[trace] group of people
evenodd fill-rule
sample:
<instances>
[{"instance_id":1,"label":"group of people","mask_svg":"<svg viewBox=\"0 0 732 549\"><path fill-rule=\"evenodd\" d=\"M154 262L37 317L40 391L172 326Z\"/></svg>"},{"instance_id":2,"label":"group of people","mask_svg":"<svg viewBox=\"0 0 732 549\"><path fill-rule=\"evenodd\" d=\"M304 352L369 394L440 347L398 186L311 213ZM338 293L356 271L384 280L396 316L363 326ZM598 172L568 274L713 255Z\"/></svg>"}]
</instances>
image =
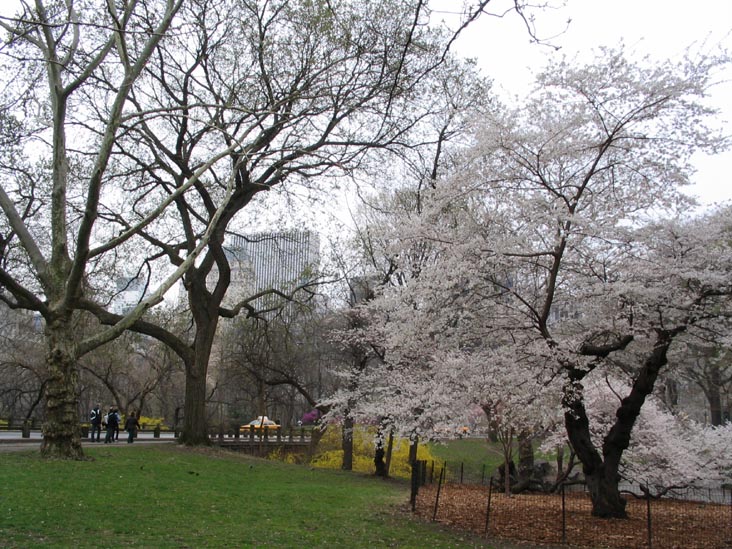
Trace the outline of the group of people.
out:
<instances>
[{"instance_id":1,"label":"group of people","mask_svg":"<svg viewBox=\"0 0 732 549\"><path fill-rule=\"evenodd\" d=\"M102 415L101 408L98 403L90 412L90 429L89 438L91 442L100 442L102 428L105 428L105 444L114 442L118 440L121 420L121 417L117 408L113 406L109 408L108 414ZM136 416L135 412L130 412L125 421L124 425L124 429L128 434L128 443L132 443L137 435L137 432L140 428L139 420Z\"/></svg>"}]
</instances>

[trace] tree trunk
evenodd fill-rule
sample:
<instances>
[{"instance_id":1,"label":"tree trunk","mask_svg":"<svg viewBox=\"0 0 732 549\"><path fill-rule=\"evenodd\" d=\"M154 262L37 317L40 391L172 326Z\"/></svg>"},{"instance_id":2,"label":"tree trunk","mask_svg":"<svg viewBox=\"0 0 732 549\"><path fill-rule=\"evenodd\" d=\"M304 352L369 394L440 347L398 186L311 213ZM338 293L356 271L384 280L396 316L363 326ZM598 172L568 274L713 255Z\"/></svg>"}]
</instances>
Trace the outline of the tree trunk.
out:
<instances>
[{"instance_id":1,"label":"tree trunk","mask_svg":"<svg viewBox=\"0 0 732 549\"><path fill-rule=\"evenodd\" d=\"M386 452L385 445L385 434L383 420L375 438L375 452L374 456L375 474L377 476L385 478L388 476L388 472L387 465L385 461Z\"/></svg>"},{"instance_id":2,"label":"tree trunk","mask_svg":"<svg viewBox=\"0 0 732 549\"><path fill-rule=\"evenodd\" d=\"M228 285L228 265L220 265L216 292L210 293L206 286L206 275L211 270L202 267L188 274L187 283L189 304L192 312L195 329L192 364L186 364L186 382L183 431L179 442L188 445L210 445L206 412L207 396L207 377L211 353L219 319L219 309L225 290ZM216 242L222 242L222 237L215 241L212 236L211 246Z\"/></svg>"},{"instance_id":3,"label":"tree trunk","mask_svg":"<svg viewBox=\"0 0 732 549\"><path fill-rule=\"evenodd\" d=\"M576 385L572 383L572 388L565 388L565 423L568 437L575 453L583 466L583 471L592 503L592 515L604 518L628 518L625 510L626 502L620 496L618 488L618 481L617 466L614 471L610 471L608 467L591 441L589 422L582 398L578 396L582 391L576 392Z\"/></svg>"},{"instance_id":4,"label":"tree trunk","mask_svg":"<svg viewBox=\"0 0 732 549\"><path fill-rule=\"evenodd\" d=\"M311 430L311 438L310 443L308 448L307 461L310 462L315 454L319 445L320 441L325 434L327 430L327 425L319 423Z\"/></svg>"},{"instance_id":5,"label":"tree trunk","mask_svg":"<svg viewBox=\"0 0 732 549\"><path fill-rule=\"evenodd\" d=\"M534 461L533 446L531 437L525 433L521 433L518 437L518 457L517 480L516 484L511 488L511 492L515 494L523 492L531 488L531 482L534 470Z\"/></svg>"},{"instance_id":6,"label":"tree trunk","mask_svg":"<svg viewBox=\"0 0 732 549\"><path fill-rule=\"evenodd\" d=\"M384 459L385 455L385 451L382 442L378 442L375 451L374 459L375 469L375 475L381 477L386 477L387 475L386 465Z\"/></svg>"},{"instance_id":7,"label":"tree trunk","mask_svg":"<svg viewBox=\"0 0 732 549\"><path fill-rule=\"evenodd\" d=\"M606 467L602 467L591 474L586 474L586 482L592 503L592 515L601 518L627 518L626 505L626 501L621 497L618 485L619 481L619 476L616 471L607 471Z\"/></svg>"},{"instance_id":8,"label":"tree trunk","mask_svg":"<svg viewBox=\"0 0 732 549\"><path fill-rule=\"evenodd\" d=\"M564 465L563 467L564 459L564 446L558 446L556 452L556 459L557 473L556 477L555 482L559 482L563 476L564 472Z\"/></svg>"},{"instance_id":9,"label":"tree trunk","mask_svg":"<svg viewBox=\"0 0 732 549\"><path fill-rule=\"evenodd\" d=\"M207 391L206 374L196 363L192 367L187 368L186 376L184 410L182 434L179 439L180 443L187 445L210 445L206 412L206 395Z\"/></svg>"},{"instance_id":10,"label":"tree trunk","mask_svg":"<svg viewBox=\"0 0 732 549\"><path fill-rule=\"evenodd\" d=\"M46 458L67 459L84 459L80 436L80 424L78 414L78 373L76 360L72 348L73 338L68 318L47 324L46 333L48 349L46 360L48 371L48 381L46 387L46 421L43 427L43 439L41 445L41 455Z\"/></svg>"},{"instance_id":11,"label":"tree trunk","mask_svg":"<svg viewBox=\"0 0 732 549\"><path fill-rule=\"evenodd\" d=\"M385 460L385 476L388 477L390 473L390 469L393 450L394 437L393 433L390 429L388 440L386 451Z\"/></svg>"},{"instance_id":12,"label":"tree trunk","mask_svg":"<svg viewBox=\"0 0 732 549\"><path fill-rule=\"evenodd\" d=\"M206 410L207 402L207 376L210 354L218 316L213 323L204 324L196 322L196 336L194 346L194 355L193 364L186 365L186 378L184 408L183 428L180 440L181 444L192 445L210 445Z\"/></svg>"},{"instance_id":13,"label":"tree trunk","mask_svg":"<svg viewBox=\"0 0 732 549\"><path fill-rule=\"evenodd\" d=\"M419 435L414 434L410 437L409 460L409 464L412 465L417 461L418 453L419 439Z\"/></svg>"},{"instance_id":14,"label":"tree trunk","mask_svg":"<svg viewBox=\"0 0 732 549\"><path fill-rule=\"evenodd\" d=\"M569 380L564 389L563 404L565 408L565 423L568 437L575 453L582 464L593 507L592 515L605 518L627 518L624 499L620 496L618 484L620 479L619 468L623 453L629 446L632 431L646 398L652 393L661 368L667 364L667 352L676 335L685 331L684 325L670 330L657 330L655 345L646 358L635 379L630 392L621 402L616 412L616 420L603 441L602 456L592 443L588 417L584 406L582 380L586 372L580 369L569 368Z\"/></svg>"},{"instance_id":15,"label":"tree trunk","mask_svg":"<svg viewBox=\"0 0 732 549\"><path fill-rule=\"evenodd\" d=\"M723 424L722 401L720 391L722 383L719 367L715 365L711 367L708 380L706 384L706 388L705 393L709 404L711 425L714 426L719 426Z\"/></svg>"},{"instance_id":16,"label":"tree trunk","mask_svg":"<svg viewBox=\"0 0 732 549\"><path fill-rule=\"evenodd\" d=\"M342 446L343 452L342 469L344 470L351 471L353 467L353 418L348 411L345 416L342 432Z\"/></svg>"},{"instance_id":17,"label":"tree trunk","mask_svg":"<svg viewBox=\"0 0 732 549\"><path fill-rule=\"evenodd\" d=\"M722 406L720 393L718 387L710 391L709 398L711 426L719 426L723 424Z\"/></svg>"},{"instance_id":18,"label":"tree trunk","mask_svg":"<svg viewBox=\"0 0 732 549\"><path fill-rule=\"evenodd\" d=\"M534 457L532 440L530 436L524 433L518 436L518 477L519 483L528 483L532 477L534 469Z\"/></svg>"}]
</instances>

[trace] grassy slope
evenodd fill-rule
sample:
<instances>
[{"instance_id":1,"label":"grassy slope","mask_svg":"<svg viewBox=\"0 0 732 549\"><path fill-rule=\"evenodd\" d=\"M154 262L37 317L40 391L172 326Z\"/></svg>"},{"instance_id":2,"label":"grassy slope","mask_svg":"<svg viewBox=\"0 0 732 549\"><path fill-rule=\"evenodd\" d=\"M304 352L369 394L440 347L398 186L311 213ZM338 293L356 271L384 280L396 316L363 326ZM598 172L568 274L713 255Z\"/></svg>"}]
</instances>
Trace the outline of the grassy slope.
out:
<instances>
[{"instance_id":1,"label":"grassy slope","mask_svg":"<svg viewBox=\"0 0 732 549\"><path fill-rule=\"evenodd\" d=\"M465 466L479 471L483 464L486 464L487 470L492 471L504 461L502 451L500 444L487 442L486 439L477 437L452 440L446 443L431 443L429 446L431 453L441 460L453 464L463 462Z\"/></svg>"},{"instance_id":2,"label":"grassy slope","mask_svg":"<svg viewBox=\"0 0 732 549\"><path fill-rule=\"evenodd\" d=\"M109 448L94 448L86 452L95 460L84 462L43 461L34 453L0 453L0 546L5 547L321 547L483 547L477 539L440 530L432 525L416 522L403 510L408 497L408 486L358 475L257 460L213 450L189 450L172 446L124 446Z\"/></svg>"}]
</instances>

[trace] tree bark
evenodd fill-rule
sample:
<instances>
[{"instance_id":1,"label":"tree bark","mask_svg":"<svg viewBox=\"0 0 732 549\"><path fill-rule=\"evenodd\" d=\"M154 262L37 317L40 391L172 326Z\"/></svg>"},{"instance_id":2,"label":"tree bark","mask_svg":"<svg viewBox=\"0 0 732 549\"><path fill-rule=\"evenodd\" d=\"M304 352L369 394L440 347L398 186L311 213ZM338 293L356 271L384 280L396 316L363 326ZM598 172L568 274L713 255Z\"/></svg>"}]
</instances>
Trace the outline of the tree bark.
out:
<instances>
[{"instance_id":1,"label":"tree bark","mask_svg":"<svg viewBox=\"0 0 732 549\"><path fill-rule=\"evenodd\" d=\"M223 253L222 245L223 239L223 226L209 240L209 253L203 260L201 265L189 271L184 277L195 328L195 334L193 344L193 364L186 364L186 388L184 406L184 424L180 442L187 445L210 445L206 411L207 395L207 377L212 348L219 320L219 309L230 280L230 269ZM215 262L218 277L215 288L212 292L208 290L206 282Z\"/></svg>"},{"instance_id":2,"label":"tree bark","mask_svg":"<svg viewBox=\"0 0 732 549\"><path fill-rule=\"evenodd\" d=\"M385 456L385 450L382 443L378 443L375 450L374 460L375 468L375 475L383 478L387 477L386 465L384 460Z\"/></svg>"},{"instance_id":3,"label":"tree bark","mask_svg":"<svg viewBox=\"0 0 732 549\"><path fill-rule=\"evenodd\" d=\"M353 419L350 413L346 412L342 433L342 447L343 451L342 470L352 471L353 467Z\"/></svg>"},{"instance_id":4,"label":"tree bark","mask_svg":"<svg viewBox=\"0 0 732 549\"><path fill-rule=\"evenodd\" d=\"M621 404L616 413L616 420L603 441L601 456L591 441L589 422L582 397L582 386L580 381L585 375L583 370L569 368L570 381L564 387L565 423L569 440L582 465L593 506L592 515L605 518L628 518L625 509L626 501L619 495L619 469L623 453L628 448L632 430L647 397L652 393L661 368L667 364L667 351L676 335L684 331L684 325L670 330L657 330L655 344L639 371L628 396L622 399Z\"/></svg>"},{"instance_id":5,"label":"tree bark","mask_svg":"<svg viewBox=\"0 0 732 549\"><path fill-rule=\"evenodd\" d=\"M532 477L534 469L534 457L532 439L528 434L522 433L518 438L518 477L519 483L528 483Z\"/></svg>"},{"instance_id":6,"label":"tree bark","mask_svg":"<svg viewBox=\"0 0 732 549\"><path fill-rule=\"evenodd\" d=\"M706 385L705 393L709 404L710 414L710 421L712 426L719 426L723 424L722 399L721 400L720 387L722 386L722 382L720 372L718 366L712 366L709 375L709 379Z\"/></svg>"},{"instance_id":7,"label":"tree bark","mask_svg":"<svg viewBox=\"0 0 732 549\"><path fill-rule=\"evenodd\" d=\"M625 510L626 502L619 495L617 469L610 471L592 442L590 434L589 422L583 400L578 395L576 384L571 384L571 387L565 387L565 424L569 440L578 458L583 465L583 471L592 503L592 515L604 518L628 518Z\"/></svg>"},{"instance_id":8,"label":"tree bark","mask_svg":"<svg viewBox=\"0 0 732 549\"><path fill-rule=\"evenodd\" d=\"M46 421L43 427L43 439L41 445L41 455L46 458L73 459L82 460L84 457L81 445L78 411L78 371L72 343L74 340L69 319L59 319L47 325L46 334L48 347L46 359L48 370L48 381L46 387Z\"/></svg>"},{"instance_id":9,"label":"tree bark","mask_svg":"<svg viewBox=\"0 0 732 549\"><path fill-rule=\"evenodd\" d=\"M586 475L586 482L592 503L592 515L601 518L628 518L626 510L626 500L620 496L619 483L620 478L617 472L617 468L610 467L603 465L592 474Z\"/></svg>"},{"instance_id":10,"label":"tree bark","mask_svg":"<svg viewBox=\"0 0 732 549\"><path fill-rule=\"evenodd\" d=\"M517 480L516 484L511 489L511 493L517 494L530 489L534 468L534 459L532 439L528 433L521 433L518 437L518 457Z\"/></svg>"},{"instance_id":11,"label":"tree bark","mask_svg":"<svg viewBox=\"0 0 732 549\"><path fill-rule=\"evenodd\" d=\"M385 457L385 476L388 477L390 473L390 469L393 450L394 437L393 433L390 429L388 440Z\"/></svg>"},{"instance_id":12,"label":"tree bark","mask_svg":"<svg viewBox=\"0 0 732 549\"><path fill-rule=\"evenodd\" d=\"M414 434L410 437L409 460L409 464L412 465L417 461L418 454L419 438L418 434Z\"/></svg>"},{"instance_id":13,"label":"tree bark","mask_svg":"<svg viewBox=\"0 0 732 549\"><path fill-rule=\"evenodd\" d=\"M186 376L183 427L179 442L186 445L209 445L208 425L206 411L206 396L207 392L206 375L206 370L201 368L199 364L195 363L187 368Z\"/></svg>"}]
</instances>

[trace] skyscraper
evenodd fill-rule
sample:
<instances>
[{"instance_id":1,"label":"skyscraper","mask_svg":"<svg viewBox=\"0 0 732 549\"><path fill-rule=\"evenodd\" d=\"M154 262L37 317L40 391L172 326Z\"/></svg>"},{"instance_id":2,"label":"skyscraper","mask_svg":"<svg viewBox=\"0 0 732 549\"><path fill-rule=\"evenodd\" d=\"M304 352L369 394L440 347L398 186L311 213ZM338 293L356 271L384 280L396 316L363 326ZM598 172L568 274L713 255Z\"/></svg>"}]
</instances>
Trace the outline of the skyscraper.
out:
<instances>
[{"instance_id":1,"label":"skyscraper","mask_svg":"<svg viewBox=\"0 0 732 549\"><path fill-rule=\"evenodd\" d=\"M227 234L225 248L231 268L231 281L226 301L231 304L265 290L274 289L287 294L291 293L296 287L314 279L319 263L319 239L317 234L304 230L258 233L247 235ZM266 296L257 300L253 305L259 309L268 309L279 299L274 296Z\"/></svg>"}]
</instances>

